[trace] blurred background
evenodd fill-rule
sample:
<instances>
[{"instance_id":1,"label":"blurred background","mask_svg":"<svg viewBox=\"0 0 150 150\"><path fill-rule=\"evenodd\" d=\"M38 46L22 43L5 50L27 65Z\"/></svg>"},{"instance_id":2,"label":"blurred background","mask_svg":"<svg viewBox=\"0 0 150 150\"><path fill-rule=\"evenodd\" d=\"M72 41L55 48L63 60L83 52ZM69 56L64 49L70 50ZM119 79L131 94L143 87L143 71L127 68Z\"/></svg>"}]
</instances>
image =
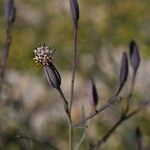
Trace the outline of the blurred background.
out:
<instances>
[{"instance_id":1,"label":"blurred background","mask_svg":"<svg viewBox=\"0 0 150 150\"><path fill-rule=\"evenodd\" d=\"M71 67L73 52L73 41L72 22L70 12L69 4L68 0L16 0L15 5L17 9L16 16L16 20L13 27L12 38L12 44L10 49L5 77L7 84L3 84L0 100L0 149L5 150L36 149L50 149L47 145L43 145L39 143L16 138L18 134L46 141L50 141L60 149L67 150L68 129L66 116L63 108L63 104L56 90L51 87L47 82L41 66L37 66L33 60L33 50L41 43L45 43L55 49L54 62L60 72L62 79L62 89L68 100L70 96ZM136 108L141 100L149 100L150 94L150 26L150 9L149 11L150 1L146 0L92 0L78 0L80 8L80 15L78 35L78 67L75 86L75 95L72 114L73 122L76 123L80 120L82 113L81 107L83 106L86 115L91 114L91 108L90 104L91 98L89 92L89 78L92 76L95 80L100 97L98 107L105 103L114 93L117 83L118 68L122 53L129 50L129 42L134 39L137 43L140 51L141 59L141 65L139 69L135 86L135 91L132 100L132 109ZM110 149L115 150L136 150L137 148L135 133L136 126L141 129L143 137L143 149L147 150L150 149L150 108L148 108L138 114L118 128L108 141L102 148L106 150ZM98 115L88 123L89 126L86 130L86 137L80 148L82 150L87 149L88 143L92 143L98 140L117 120L122 109L123 105L118 103L105 111ZM6 38L6 20L4 10L5 0L0 0L0 50ZM120 96L126 96L129 91L131 78L129 77L128 81ZM75 130L74 142L76 143L80 134L80 129Z\"/></svg>"}]
</instances>

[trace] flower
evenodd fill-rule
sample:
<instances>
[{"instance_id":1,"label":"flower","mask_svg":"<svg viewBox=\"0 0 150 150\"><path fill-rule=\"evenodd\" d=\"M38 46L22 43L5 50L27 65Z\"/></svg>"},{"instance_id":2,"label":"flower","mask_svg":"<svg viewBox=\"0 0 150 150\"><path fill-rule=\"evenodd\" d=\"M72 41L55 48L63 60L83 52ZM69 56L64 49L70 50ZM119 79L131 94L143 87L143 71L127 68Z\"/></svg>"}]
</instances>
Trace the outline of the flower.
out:
<instances>
[{"instance_id":1,"label":"flower","mask_svg":"<svg viewBox=\"0 0 150 150\"><path fill-rule=\"evenodd\" d=\"M51 50L53 49L45 44L43 44L39 45L36 49L35 47L34 52L35 56L34 59L37 64L42 64L44 66L49 65L50 62L52 62L54 50Z\"/></svg>"},{"instance_id":2,"label":"flower","mask_svg":"<svg viewBox=\"0 0 150 150\"><path fill-rule=\"evenodd\" d=\"M36 49L35 47L34 52L35 56L34 59L37 64L42 64L44 68L44 71L46 75L48 82L55 88L59 89L59 88L61 84L61 77L55 66L54 66L52 62L54 50L50 49L52 48L46 45L47 44L43 44L39 45Z\"/></svg>"}]
</instances>

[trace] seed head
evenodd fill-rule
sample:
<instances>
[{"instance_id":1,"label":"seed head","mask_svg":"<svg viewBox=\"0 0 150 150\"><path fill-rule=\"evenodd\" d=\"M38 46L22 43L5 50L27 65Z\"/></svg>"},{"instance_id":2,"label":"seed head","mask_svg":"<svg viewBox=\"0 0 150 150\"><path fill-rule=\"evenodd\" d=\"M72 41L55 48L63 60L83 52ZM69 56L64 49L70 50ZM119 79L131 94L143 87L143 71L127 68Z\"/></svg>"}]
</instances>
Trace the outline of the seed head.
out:
<instances>
[{"instance_id":1,"label":"seed head","mask_svg":"<svg viewBox=\"0 0 150 150\"><path fill-rule=\"evenodd\" d=\"M49 65L50 62L52 62L54 50L50 49L52 48L44 44L39 45L36 49L35 47L34 52L35 56L34 59L37 64L42 64L44 66Z\"/></svg>"}]
</instances>

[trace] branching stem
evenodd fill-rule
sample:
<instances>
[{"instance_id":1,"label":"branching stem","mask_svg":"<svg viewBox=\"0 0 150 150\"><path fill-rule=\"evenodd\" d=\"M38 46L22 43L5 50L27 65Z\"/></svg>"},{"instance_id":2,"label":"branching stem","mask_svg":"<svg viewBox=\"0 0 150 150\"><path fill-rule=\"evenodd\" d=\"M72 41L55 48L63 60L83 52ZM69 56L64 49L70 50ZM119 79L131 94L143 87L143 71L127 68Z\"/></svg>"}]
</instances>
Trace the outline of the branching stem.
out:
<instances>
[{"instance_id":1,"label":"branching stem","mask_svg":"<svg viewBox=\"0 0 150 150\"><path fill-rule=\"evenodd\" d=\"M147 101L145 102L136 109L133 111L129 113L125 112L122 114L120 118L108 132L101 138L93 148L94 149L98 148L99 147L107 141L112 134L122 123L130 118L142 110L143 110L143 108L147 107L150 103L150 101Z\"/></svg>"}]
</instances>

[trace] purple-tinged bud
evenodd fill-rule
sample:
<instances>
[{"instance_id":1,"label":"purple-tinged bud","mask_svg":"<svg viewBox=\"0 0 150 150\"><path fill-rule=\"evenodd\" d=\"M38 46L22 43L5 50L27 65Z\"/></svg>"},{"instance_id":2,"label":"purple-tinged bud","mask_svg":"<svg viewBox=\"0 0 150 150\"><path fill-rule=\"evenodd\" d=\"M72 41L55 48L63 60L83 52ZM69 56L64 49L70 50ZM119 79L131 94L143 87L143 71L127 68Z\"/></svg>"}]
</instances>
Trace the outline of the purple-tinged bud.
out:
<instances>
[{"instance_id":1,"label":"purple-tinged bud","mask_svg":"<svg viewBox=\"0 0 150 150\"><path fill-rule=\"evenodd\" d=\"M61 77L59 73L55 67L52 63L49 63L49 65L44 66L44 70L47 77L48 81L54 88L59 89L61 84Z\"/></svg>"},{"instance_id":2,"label":"purple-tinged bud","mask_svg":"<svg viewBox=\"0 0 150 150\"><path fill-rule=\"evenodd\" d=\"M14 5L14 1L12 0L6 0L5 8L5 12L8 24L9 23L13 23L15 21L16 13L16 7Z\"/></svg>"},{"instance_id":3,"label":"purple-tinged bud","mask_svg":"<svg viewBox=\"0 0 150 150\"><path fill-rule=\"evenodd\" d=\"M96 107L98 103L98 98L99 100L97 90L95 83L93 79L91 79L90 82L90 93L92 101L92 105L95 107Z\"/></svg>"},{"instance_id":4,"label":"purple-tinged bud","mask_svg":"<svg viewBox=\"0 0 150 150\"><path fill-rule=\"evenodd\" d=\"M134 71L135 72L136 72L140 64L140 57L138 48L136 42L133 40L132 40L129 45L129 49L130 59L131 65Z\"/></svg>"},{"instance_id":5,"label":"purple-tinged bud","mask_svg":"<svg viewBox=\"0 0 150 150\"><path fill-rule=\"evenodd\" d=\"M70 4L71 12L74 23L74 24L78 24L77 23L79 19L79 8L78 1L76 0L70 0Z\"/></svg>"},{"instance_id":6,"label":"purple-tinged bud","mask_svg":"<svg viewBox=\"0 0 150 150\"><path fill-rule=\"evenodd\" d=\"M119 73L119 84L118 89L116 93L116 95L117 97L123 87L126 81L127 81L128 73L128 62L127 53L125 52L123 52L121 62L121 67Z\"/></svg>"}]
</instances>

